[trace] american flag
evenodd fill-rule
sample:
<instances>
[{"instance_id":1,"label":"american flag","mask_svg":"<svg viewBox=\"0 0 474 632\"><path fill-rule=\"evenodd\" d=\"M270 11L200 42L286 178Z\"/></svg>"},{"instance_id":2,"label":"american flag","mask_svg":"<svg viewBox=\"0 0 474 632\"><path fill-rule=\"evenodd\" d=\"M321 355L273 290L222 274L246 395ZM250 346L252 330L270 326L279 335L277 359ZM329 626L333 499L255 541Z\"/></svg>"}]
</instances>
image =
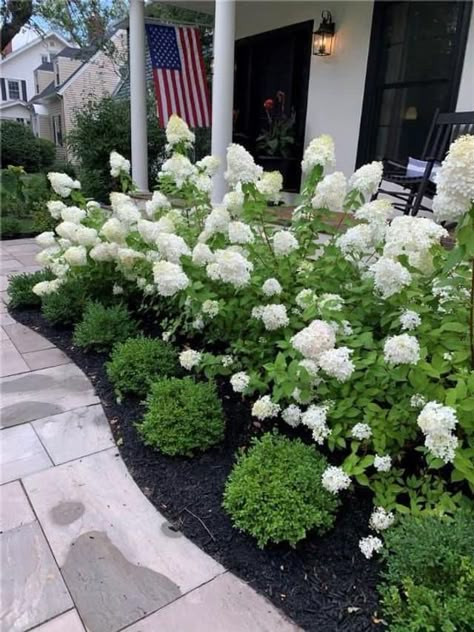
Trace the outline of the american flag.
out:
<instances>
[{"instance_id":1,"label":"american flag","mask_svg":"<svg viewBox=\"0 0 474 632\"><path fill-rule=\"evenodd\" d=\"M183 118L190 127L209 127L211 123L209 94L198 29L193 27L181 27L147 24L146 28L148 43L152 65L159 121L161 126L165 127L171 114L176 114Z\"/></svg>"}]
</instances>

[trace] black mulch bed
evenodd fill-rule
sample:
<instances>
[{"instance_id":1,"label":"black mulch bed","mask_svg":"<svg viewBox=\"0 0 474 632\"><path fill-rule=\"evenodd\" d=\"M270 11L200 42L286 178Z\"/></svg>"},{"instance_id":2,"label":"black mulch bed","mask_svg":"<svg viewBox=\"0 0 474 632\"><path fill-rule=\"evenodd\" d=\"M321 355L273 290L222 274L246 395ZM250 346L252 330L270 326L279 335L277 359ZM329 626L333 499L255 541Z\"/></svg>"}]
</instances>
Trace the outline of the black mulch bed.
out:
<instances>
[{"instance_id":1,"label":"black mulch bed","mask_svg":"<svg viewBox=\"0 0 474 632\"><path fill-rule=\"evenodd\" d=\"M378 565L376 561L366 561L359 551L358 539L366 535L371 506L370 498L360 491L345 497L333 530L325 536L310 536L293 550L287 546L275 546L261 551L251 538L235 530L221 507L223 488L238 448L248 444L249 435L261 433L265 428L253 422L248 407L224 384L219 385L227 418L227 431L223 445L193 459L164 456L143 445L138 438L134 423L141 418L143 410L139 402L127 400L122 405L116 402L104 370L105 354L84 353L72 345L70 330L52 328L38 312L14 310L13 315L16 320L38 331L66 353L90 378L101 400L122 456L133 478L157 509L168 518L172 529L179 530L215 559L263 594L307 632L363 632L382 629L383 625L378 616L379 607L375 588L378 578Z\"/></svg>"}]
</instances>

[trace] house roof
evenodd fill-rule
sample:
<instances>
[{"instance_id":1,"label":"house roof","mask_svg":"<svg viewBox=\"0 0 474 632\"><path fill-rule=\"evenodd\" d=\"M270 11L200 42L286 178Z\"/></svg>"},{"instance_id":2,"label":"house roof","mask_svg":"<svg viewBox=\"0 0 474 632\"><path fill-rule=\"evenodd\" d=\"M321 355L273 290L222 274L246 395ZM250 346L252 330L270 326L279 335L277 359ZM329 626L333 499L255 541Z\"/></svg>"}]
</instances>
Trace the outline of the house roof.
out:
<instances>
[{"instance_id":1,"label":"house roof","mask_svg":"<svg viewBox=\"0 0 474 632\"><path fill-rule=\"evenodd\" d=\"M53 66L52 62L43 62L41 65L36 68L36 70L53 71Z\"/></svg>"},{"instance_id":2,"label":"house roof","mask_svg":"<svg viewBox=\"0 0 474 632\"><path fill-rule=\"evenodd\" d=\"M27 108L27 103L21 100L15 100L13 101L9 101L5 103L0 103L0 110L5 110L11 108L15 106L22 106L26 108Z\"/></svg>"},{"instance_id":3,"label":"house roof","mask_svg":"<svg viewBox=\"0 0 474 632\"><path fill-rule=\"evenodd\" d=\"M0 66L9 61L21 55L28 50L32 48L43 41L53 37L57 38L61 42L67 47L69 47L72 45L66 39L57 33L51 31L42 36L39 36L27 44L12 52L2 59L0 59Z\"/></svg>"},{"instance_id":4,"label":"house roof","mask_svg":"<svg viewBox=\"0 0 474 632\"><path fill-rule=\"evenodd\" d=\"M90 48L79 48L68 46L66 46L53 57L54 60L59 57L73 59L77 59L82 61L86 61L91 58L96 51L96 49Z\"/></svg>"},{"instance_id":5,"label":"house roof","mask_svg":"<svg viewBox=\"0 0 474 632\"><path fill-rule=\"evenodd\" d=\"M53 80L39 93L35 95L31 98L29 102L30 104L38 101L44 98L52 95L56 92L59 86L55 86L55 81Z\"/></svg>"}]
</instances>

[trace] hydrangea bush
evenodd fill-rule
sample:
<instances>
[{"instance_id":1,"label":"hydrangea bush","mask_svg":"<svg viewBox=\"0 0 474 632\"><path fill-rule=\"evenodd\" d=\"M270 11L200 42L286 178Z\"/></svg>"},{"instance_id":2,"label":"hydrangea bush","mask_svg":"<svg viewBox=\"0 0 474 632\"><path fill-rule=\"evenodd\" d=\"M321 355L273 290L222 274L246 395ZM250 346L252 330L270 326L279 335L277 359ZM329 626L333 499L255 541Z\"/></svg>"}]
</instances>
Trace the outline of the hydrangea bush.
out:
<instances>
[{"instance_id":1,"label":"hydrangea bush","mask_svg":"<svg viewBox=\"0 0 474 632\"><path fill-rule=\"evenodd\" d=\"M371 200L382 178L382 163L373 162L358 169L347 181L342 172L333 172L336 151L329 135L314 139L304 153L302 194L289 226L282 228L268 202L278 202L282 183L281 174L263 172L243 147L233 144L228 147L226 177L230 189L220 204L211 204L212 180L219 162L210 156L193 165L187 156L194 137L183 122L173 117L167 131L169 158L164 162L153 197L141 209L127 191L132 186L128 162L112 155L112 173L119 178L122 191L110 194L111 210L81 198L80 185L63 174L49 178L58 198L48 203L51 214L58 222L55 231L37 237L44 249L39 259L56 277L38 285L36 292L45 296L73 276L101 275L115 279L121 291L139 291L144 305L168 316L162 322L164 340L173 340L177 333L207 341L208 347L182 349L179 362L188 371L227 377L233 389L251 402L253 416L270 424L280 418L333 455L321 481L332 495L357 484L371 488L377 513L360 548L368 557L382 545L376 534L395 512L450 512L469 503L474 487L474 333L474 280L472 269L474 254L474 137L456 139L440 171L434 219L458 221L457 246L449 252L440 243L448 234L446 228L430 219L407 216L396 217L388 200ZM334 210L342 210L340 225L351 216L351 227L343 233L329 221ZM227 347L221 355L210 353L216 341Z\"/></svg>"}]
</instances>

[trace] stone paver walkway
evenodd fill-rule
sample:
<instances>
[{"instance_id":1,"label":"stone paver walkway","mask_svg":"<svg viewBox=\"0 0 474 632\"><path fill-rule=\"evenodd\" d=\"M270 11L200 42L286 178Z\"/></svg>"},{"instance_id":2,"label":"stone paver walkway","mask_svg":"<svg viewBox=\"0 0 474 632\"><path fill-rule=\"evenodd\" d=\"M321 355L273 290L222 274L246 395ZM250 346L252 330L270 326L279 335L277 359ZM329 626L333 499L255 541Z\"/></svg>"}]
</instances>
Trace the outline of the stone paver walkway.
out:
<instances>
[{"instance_id":1,"label":"stone paver walkway","mask_svg":"<svg viewBox=\"0 0 474 632\"><path fill-rule=\"evenodd\" d=\"M2 270L1 337L0 526L2 574L1 581L0 632L119 632L288 632L297 630L272 605L179 533L170 530L166 520L150 503L134 483L117 451L102 407L89 380L66 356L38 334L15 322L5 309L7 275L36 269L34 258L37 248L32 240L0 242Z\"/></svg>"}]
</instances>

